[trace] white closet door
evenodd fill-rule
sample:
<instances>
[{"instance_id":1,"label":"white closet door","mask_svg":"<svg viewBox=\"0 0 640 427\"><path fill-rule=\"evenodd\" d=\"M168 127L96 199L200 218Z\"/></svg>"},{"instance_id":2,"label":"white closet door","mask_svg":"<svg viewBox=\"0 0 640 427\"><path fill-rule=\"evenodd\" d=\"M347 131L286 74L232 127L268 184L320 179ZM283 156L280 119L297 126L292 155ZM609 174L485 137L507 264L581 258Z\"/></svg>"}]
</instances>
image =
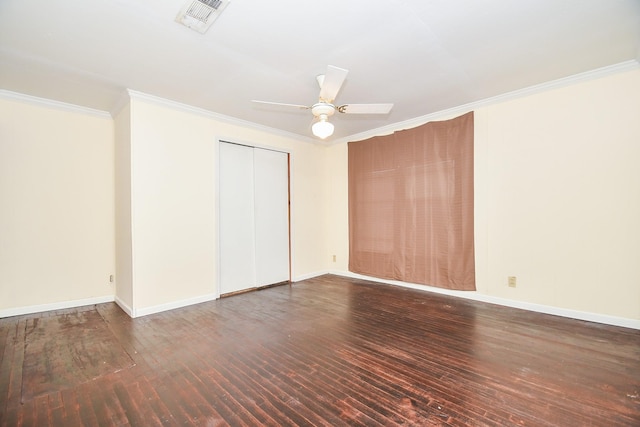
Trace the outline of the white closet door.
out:
<instances>
[{"instance_id":1,"label":"white closet door","mask_svg":"<svg viewBox=\"0 0 640 427\"><path fill-rule=\"evenodd\" d=\"M289 280L289 197L288 154L279 152L223 142L220 142L219 205L220 294L225 294L281 282Z\"/></svg>"},{"instance_id":2,"label":"white closet door","mask_svg":"<svg viewBox=\"0 0 640 427\"><path fill-rule=\"evenodd\" d=\"M220 280L220 293L224 294L254 287L256 282L254 211L254 183L253 148L236 144L220 143L219 200L219 216Z\"/></svg>"},{"instance_id":3,"label":"white closet door","mask_svg":"<svg viewBox=\"0 0 640 427\"><path fill-rule=\"evenodd\" d=\"M262 149L254 149L255 228L256 238L256 272L257 286L264 286L289 280L289 212L288 157L286 153Z\"/></svg>"}]
</instances>

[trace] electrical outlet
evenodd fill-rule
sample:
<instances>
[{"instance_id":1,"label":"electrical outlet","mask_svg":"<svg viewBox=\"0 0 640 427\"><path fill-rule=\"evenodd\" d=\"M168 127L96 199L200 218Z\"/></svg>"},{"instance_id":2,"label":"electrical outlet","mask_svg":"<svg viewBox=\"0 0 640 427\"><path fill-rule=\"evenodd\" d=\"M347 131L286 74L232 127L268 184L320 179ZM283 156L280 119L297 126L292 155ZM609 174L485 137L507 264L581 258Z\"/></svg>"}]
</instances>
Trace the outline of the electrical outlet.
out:
<instances>
[{"instance_id":1,"label":"electrical outlet","mask_svg":"<svg viewBox=\"0 0 640 427\"><path fill-rule=\"evenodd\" d=\"M109 282L112 283L114 282L114 275L110 275L109 278Z\"/></svg>"},{"instance_id":2,"label":"electrical outlet","mask_svg":"<svg viewBox=\"0 0 640 427\"><path fill-rule=\"evenodd\" d=\"M332 258L333 258L333 262L336 262L336 255L333 255Z\"/></svg>"},{"instance_id":3,"label":"electrical outlet","mask_svg":"<svg viewBox=\"0 0 640 427\"><path fill-rule=\"evenodd\" d=\"M516 286L516 276L508 276L508 286L511 287L515 288Z\"/></svg>"}]
</instances>

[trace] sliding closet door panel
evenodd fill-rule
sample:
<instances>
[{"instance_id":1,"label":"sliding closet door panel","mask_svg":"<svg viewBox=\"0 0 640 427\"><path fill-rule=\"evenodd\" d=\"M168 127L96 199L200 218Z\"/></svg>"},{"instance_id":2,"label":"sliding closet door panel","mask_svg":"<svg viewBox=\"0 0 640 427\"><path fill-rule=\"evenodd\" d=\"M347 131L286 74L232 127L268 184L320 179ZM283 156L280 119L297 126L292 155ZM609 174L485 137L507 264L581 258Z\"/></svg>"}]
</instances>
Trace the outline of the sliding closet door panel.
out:
<instances>
[{"instance_id":1,"label":"sliding closet door panel","mask_svg":"<svg viewBox=\"0 0 640 427\"><path fill-rule=\"evenodd\" d=\"M287 153L255 148L254 153L254 169L256 256L256 270L257 286L263 286L290 280L289 267L289 194L288 157Z\"/></svg>"},{"instance_id":2,"label":"sliding closet door panel","mask_svg":"<svg viewBox=\"0 0 640 427\"><path fill-rule=\"evenodd\" d=\"M220 293L223 294L255 287L256 279L254 211L254 148L228 143L220 143L219 201L220 265Z\"/></svg>"}]
</instances>

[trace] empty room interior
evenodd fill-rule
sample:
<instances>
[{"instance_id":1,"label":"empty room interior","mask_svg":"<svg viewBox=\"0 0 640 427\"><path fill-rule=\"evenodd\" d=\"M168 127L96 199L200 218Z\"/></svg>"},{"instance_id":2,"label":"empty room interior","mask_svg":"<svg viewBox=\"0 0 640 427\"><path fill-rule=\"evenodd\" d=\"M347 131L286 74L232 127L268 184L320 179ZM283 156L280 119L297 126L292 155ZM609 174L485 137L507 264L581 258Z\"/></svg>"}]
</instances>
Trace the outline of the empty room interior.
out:
<instances>
[{"instance_id":1,"label":"empty room interior","mask_svg":"<svg viewBox=\"0 0 640 427\"><path fill-rule=\"evenodd\" d=\"M170 0L0 1L0 426L163 425L223 426L344 425L383 426L639 426L640 419L640 4L637 0L347 1Z\"/></svg>"}]
</instances>

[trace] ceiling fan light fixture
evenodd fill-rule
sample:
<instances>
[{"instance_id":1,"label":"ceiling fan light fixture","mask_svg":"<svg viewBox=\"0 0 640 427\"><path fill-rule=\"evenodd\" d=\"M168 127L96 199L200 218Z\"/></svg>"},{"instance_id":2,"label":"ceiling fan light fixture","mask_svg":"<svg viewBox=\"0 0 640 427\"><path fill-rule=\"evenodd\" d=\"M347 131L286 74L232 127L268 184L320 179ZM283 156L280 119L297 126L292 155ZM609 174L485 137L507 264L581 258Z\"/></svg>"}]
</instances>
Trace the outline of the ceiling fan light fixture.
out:
<instances>
[{"instance_id":1,"label":"ceiling fan light fixture","mask_svg":"<svg viewBox=\"0 0 640 427\"><path fill-rule=\"evenodd\" d=\"M319 138L324 139L332 135L334 131L334 125L328 121L328 117L326 114L322 114L319 116L319 120L312 125L312 133Z\"/></svg>"},{"instance_id":2,"label":"ceiling fan light fixture","mask_svg":"<svg viewBox=\"0 0 640 427\"><path fill-rule=\"evenodd\" d=\"M393 104L344 104L338 107L333 103L336 97L343 84L348 72L348 70L329 65L327 68L327 73L316 77L318 83L320 87L320 93L317 102L311 106L307 106L298 104L286 104L277 102L257 101L252 101L261 104L269 104L279 106L284 106L307 110L310 109L314 117L314 119L311 129L313 135L321 139L325 139L334 134L334 125L327 120L337 112L351 114L388 114L393 106ZM193 0L196 1L205 1L203 0Z\"/></svg>"}]
</instances>

